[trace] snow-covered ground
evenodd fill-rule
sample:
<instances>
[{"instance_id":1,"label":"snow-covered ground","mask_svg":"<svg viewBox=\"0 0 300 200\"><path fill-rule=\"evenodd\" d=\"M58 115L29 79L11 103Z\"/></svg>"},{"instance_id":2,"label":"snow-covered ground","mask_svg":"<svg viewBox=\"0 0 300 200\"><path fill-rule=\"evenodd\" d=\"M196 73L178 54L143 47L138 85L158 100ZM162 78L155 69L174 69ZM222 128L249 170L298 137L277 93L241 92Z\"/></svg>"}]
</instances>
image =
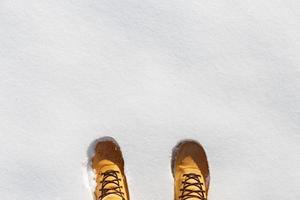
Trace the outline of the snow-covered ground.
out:
<instances>
[{"instance_id":1,"label":"snow-covered ground","mask_svg":"<svg viewBox=\"0 0 300 200\"><path fill-rule=\"evenodd\" d=\"M300 3L296 0L233 0L229 1L219 0L70 0L57 1L51 0L1 0L0 6L0 200L31 200L35 199L50 200L91 200L87 177L87 161L93 141L106 135L115 137L122 148L126 163L126 168L132 200L171 200L173 196L173 182L170 169L171 149L181 138L193 138L205 145L211 169L211 181L210 200L267 200L271 199L300 200L300 11Z\"/></svg>"}]
</instances>

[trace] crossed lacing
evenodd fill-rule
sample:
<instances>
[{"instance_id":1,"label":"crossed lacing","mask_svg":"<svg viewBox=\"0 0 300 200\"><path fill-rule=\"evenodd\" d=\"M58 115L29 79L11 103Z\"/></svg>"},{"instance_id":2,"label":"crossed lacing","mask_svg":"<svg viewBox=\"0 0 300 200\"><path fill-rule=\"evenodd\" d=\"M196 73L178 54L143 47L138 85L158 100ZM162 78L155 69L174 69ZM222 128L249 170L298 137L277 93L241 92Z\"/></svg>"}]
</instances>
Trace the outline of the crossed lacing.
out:
<instances>
[{"instance_id":1,"label":"crossed lacing","mask_svg":"<svg viewBox=\"0 0 300 200\"><path fill-rule=\"evenodd\" d=\"M102 200L105 196L112 194L114 194L119 196L123 199L121 200L125 200L124 195L124 194L121 190L122 186L120 186L120 182L121 180L118 176L119 171L111 170L110 170L100 174L104 177L100 183L102 183L102 185L100 189L98 190L102 193L101 194L98 200ZM109 188L108 186L109 184Z\"/></svg>"},{"instance_id":2,"label":"crossed lacing","mask_svg":"<svg viewBox=\"0 0 300 200\"><path fill-rule=\"evenodd\" d=\"M202 187L203 185L203 183L201 183L200 178L202 176L192 173L188 173L190 174L184 174L185 179L186 180L182 181L183 187L179 190L182 192L180 196L179 197L180 200L185 200L191 198L195 198L201 200L206 200L205 193L205 192Z\"/></svg>"}]
</instances>

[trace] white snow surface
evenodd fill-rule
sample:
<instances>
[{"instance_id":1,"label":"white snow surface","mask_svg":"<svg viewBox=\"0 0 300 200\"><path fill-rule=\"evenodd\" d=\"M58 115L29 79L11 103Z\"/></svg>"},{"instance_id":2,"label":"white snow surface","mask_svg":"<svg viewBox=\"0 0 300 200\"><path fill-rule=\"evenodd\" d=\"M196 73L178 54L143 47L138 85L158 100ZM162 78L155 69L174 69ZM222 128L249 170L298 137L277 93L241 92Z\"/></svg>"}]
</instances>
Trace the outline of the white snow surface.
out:
<instances>
[{"instance_id":1,"label":"white snow surface","mask_svg":"<svg viewBox=\"0 0 300 200\"><path fill-rule=\"evenodd\" d=\"M170 167L171 151L178 141L185 138L197 139L206 149L211 171L211 188L209 194L209 200L267 200L271 199L292 200L300 199L300 1L294 0L164 0L60 0L1 0L0 5L0 194L1 200L92 200L87 177L87 165L93 141L104 136L113 136L121 146L125 160L131 200L173 200L173 180Z\"/></svg>"}]
</instances>

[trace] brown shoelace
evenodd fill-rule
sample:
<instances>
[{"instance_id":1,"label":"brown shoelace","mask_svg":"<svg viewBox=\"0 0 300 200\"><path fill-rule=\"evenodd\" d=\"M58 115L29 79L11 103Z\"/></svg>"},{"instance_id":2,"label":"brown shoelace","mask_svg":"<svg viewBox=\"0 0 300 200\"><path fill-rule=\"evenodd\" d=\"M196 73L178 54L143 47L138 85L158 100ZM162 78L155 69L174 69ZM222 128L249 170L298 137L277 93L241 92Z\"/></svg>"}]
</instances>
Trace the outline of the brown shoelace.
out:
<instances>
[{"instance_id":1,"label":"brown shoelace","mask_svg":"<svg viewBox=\"0 0 300 200\"><path fill-rule=\"evenodd\" d=\"M180 196L179 197L180 200L186 200L190 198L195 198L201 200L206 200L205 196L205 192L202 187L203 185L203 183L201 183L200 178L202 176L192 173L188 173L190 174L184 174L185 179L186 180L182 181L183 187L179 190L182 192Z\"/></svg>"},{"instance_id":2,"label":"brown shoelace","mask_svg":"<svg viewBox=\"0 0 300 200\"><path fill-rule=\"evenodd\" d=\"M101 194L98 200L102 200L105 196L112 194L118 195L119 196L124 200L125 200L124 195L124 194L121 190L122 186L120 186L120 182L121 180L118 176L119 171L111 170L110 170L100 174L104 177L100 183L102 183L102 185L100 189Z\"/></svg>"}]
</instances>

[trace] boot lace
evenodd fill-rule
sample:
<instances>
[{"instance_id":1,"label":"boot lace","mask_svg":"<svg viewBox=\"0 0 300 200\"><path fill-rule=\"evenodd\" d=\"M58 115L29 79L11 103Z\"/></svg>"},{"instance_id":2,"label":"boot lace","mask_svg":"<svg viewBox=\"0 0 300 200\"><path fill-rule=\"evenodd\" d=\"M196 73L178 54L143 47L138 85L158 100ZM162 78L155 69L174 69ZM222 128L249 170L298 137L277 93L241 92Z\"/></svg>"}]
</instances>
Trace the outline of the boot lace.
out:
<instances>
[{"instance_id":1,"label":"boot lace","mask_svg":"<svg viewBox=\"0 0 300 200\"><path fill-rule=\"evenodd\" d=\"M203 189L203 183L201 183L200 178L202 176L192 173L188 173L190 174L186 174L182 175L185 177L184 181L182 181L183 187L179 190L181 191L181 195L179 197L180 200L185 200L191 198L195 198L201 200L207 200L205 196L205 192Z\"/></svg>"},{"instance_id":2,"label":"boot lace","mask_svg":"<svg viewBox=\"0 0 300 200\"><path fill-rule=\"evenodd\" d=\"M102 185L100 189L101 194L98 200L102 200L105 196L112 194L114 194L119 196L123 199L121 200L125 200L124 195L125 194L121 191L122 187L120 184L121 179L118 177L119 171L111 170L110 170L100 174L104 177L100 183L102 183Z\"/></svg>"}]
</instances>

